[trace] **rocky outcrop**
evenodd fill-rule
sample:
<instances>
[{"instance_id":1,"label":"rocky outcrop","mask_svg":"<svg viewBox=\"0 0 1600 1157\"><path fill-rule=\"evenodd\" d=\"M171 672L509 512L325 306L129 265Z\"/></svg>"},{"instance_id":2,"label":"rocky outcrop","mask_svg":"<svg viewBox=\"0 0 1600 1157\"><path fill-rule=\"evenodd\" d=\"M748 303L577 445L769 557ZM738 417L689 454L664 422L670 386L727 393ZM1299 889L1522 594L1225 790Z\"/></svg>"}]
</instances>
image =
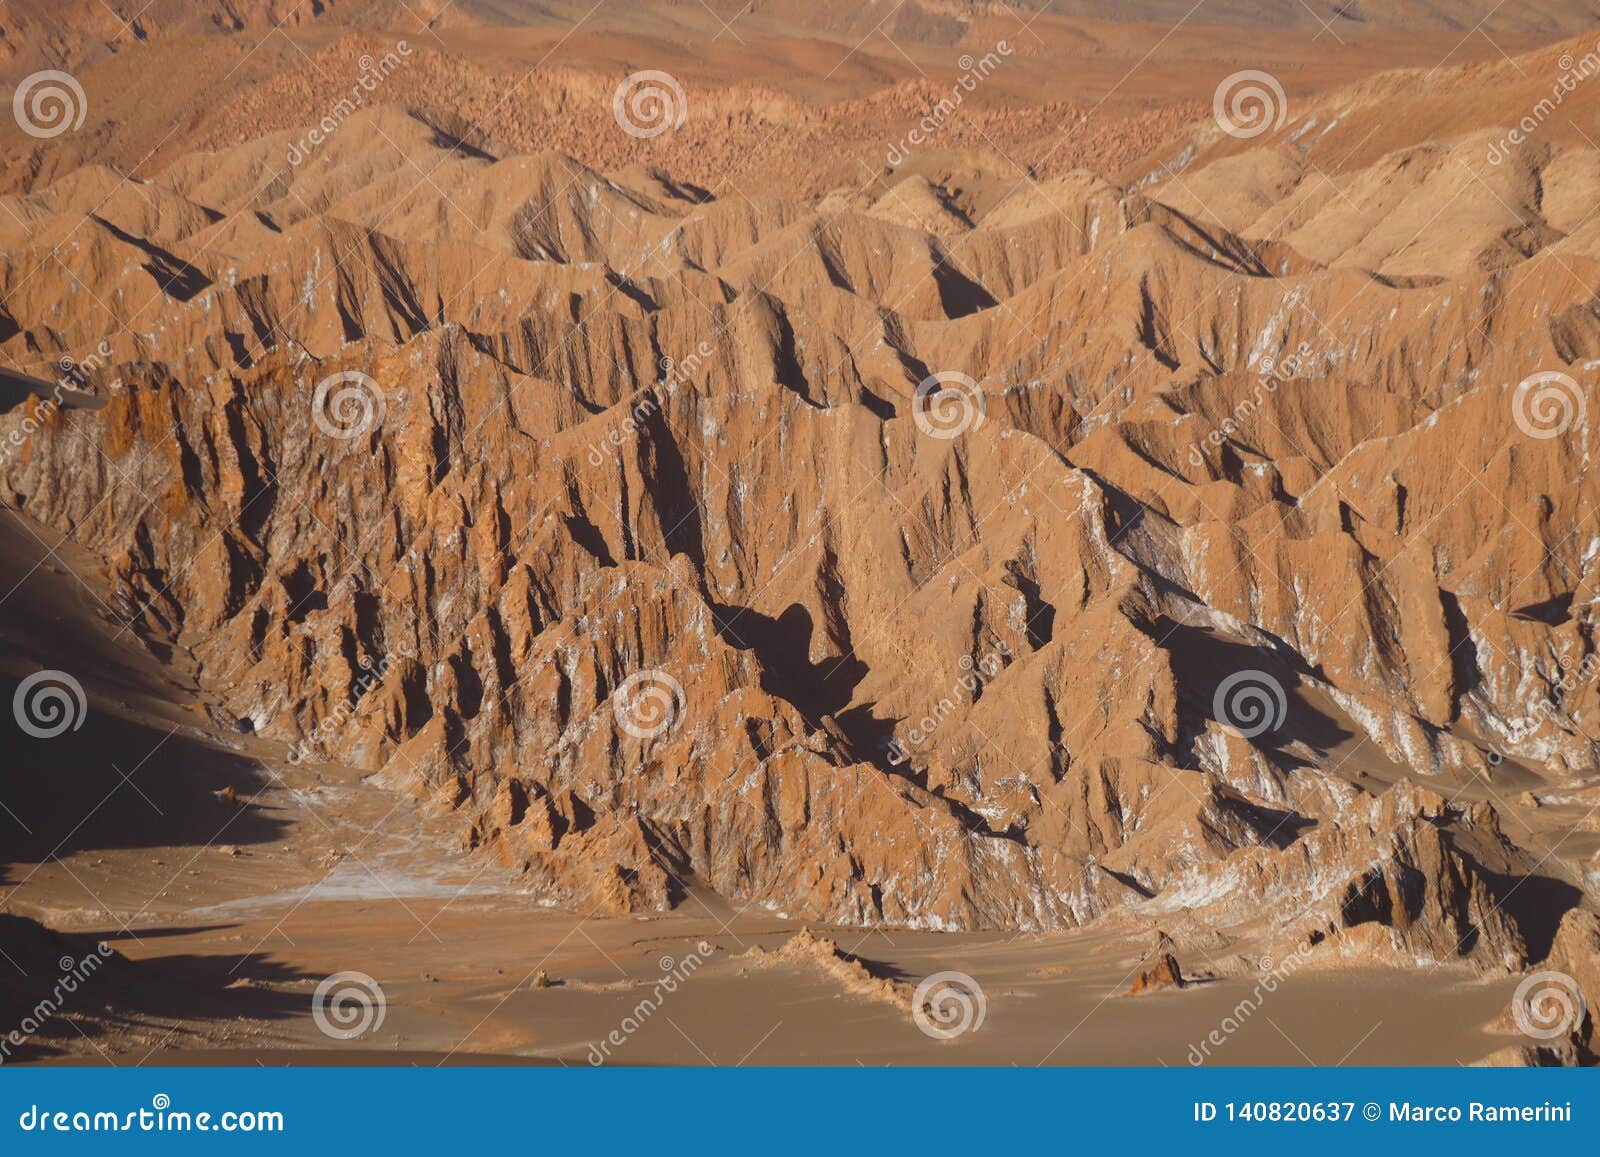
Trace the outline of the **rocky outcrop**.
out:
<instances>
[{"instance_id":1,"label":"rocky outcrop","mask_svg":"<svg viewBox=\"0 0 1600 1157\"><path fill-rule=\"evenodd\" d=\"M1123 995L1138 996L1165 989L1183 988L1187 983L1176 956L1176 943L1164 932L1159 932L1155 947L1138 969Z\"/></svg>"},{"instance_id":2,"label":"rocky outcrop","mask_svg":"<svg viewBox=\"0 0 1600 1157\"><path fill-rule=\"evenodd\" d=\"M1600 998L1600 917L1590 910L1574 907L1563 916L1546 959L1518 984L1509 1006L1488 1027L1487 1031L1520 1037L1520 1043L1497 1051L1491 1059L1497 1063L1543 1065L1595 1064L1597 1055L1596 1000Z\"/></svg>"},{"instance_id":3,"label":"rocky outcrop","mask_svg":"<svg viewBox=\"0 0 1600 1157\"><path fill-rule=\"evenodd\" d=\"M364 110L300 167L262 183L276 137L177 164L138 189L91 168L7 205L2 349L33 365L64 360L75 403L19 402L1 421L0 495L105 557L129 626L172 633L193 654L218 717L283 743L286 759L346 761L459 816L467 845L522 870L538 898L592 912L659 911L698 885L802 920L937 928L1071 928L1116 910L1179 911L1332 960L1461 963L1486 972L1524 969L1538 935L1509 897L1555 871L1501 830L1497 784L1575 789L1593 780L1597 744L1576 721L1597 706L1594 434L1597 257L1580 229L1554 245L1594 170L1550 147L1517 154L1522 237L1460 262L1354 226L1291 165L1251 209L1212 216L1159 187L1131 193L1085 172L981 196L929 180L819 199L718 201L646 173L603 174L557 154L497 157L397 108ZM1441 198L1450 155L1383 159L1355 181Z\"/></svg>"},{"instance_id":4,"label":"rocky outcrop","mask_svg":"<svg viewBox=\"0 0 1600 1157\"><path fill-rule=\"evenodd\" d=\"M815 972L836 982L845 992L888 1003L906 1011L913 1009L914 988L883 974L883 969L841 949L832 939L814 934L804 927L773 951L754 946L738 957L750 968L792 967Z\"/></svg>"}]
</instances>

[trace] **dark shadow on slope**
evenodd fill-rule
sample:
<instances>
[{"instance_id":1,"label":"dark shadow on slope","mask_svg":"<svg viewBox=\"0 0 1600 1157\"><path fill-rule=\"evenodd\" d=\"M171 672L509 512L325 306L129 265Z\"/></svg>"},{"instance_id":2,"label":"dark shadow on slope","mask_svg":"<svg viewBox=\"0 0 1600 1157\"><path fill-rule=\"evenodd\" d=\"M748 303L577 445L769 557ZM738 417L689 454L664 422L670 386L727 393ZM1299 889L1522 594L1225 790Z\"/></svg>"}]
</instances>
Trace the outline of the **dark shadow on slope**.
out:
<instances>
[{"instance_id":1,"label":"dark shadow on slope","mask_svg":"<svg viewBox=\"0 0 1600 1157\"><path fill-rule=\"evenodd\" d=\"M0 413L7 413L23 405L33 405L49 400L65 409L101 409L108 403L105 397L63 387L57 383L8 370L0 370Z\"/></svg>"},{"instance_id":2,"label":"dark shadow on slope","mask_svg":"<svg viewBox=\"0 0 1600 1157\"><path fill-rule=\"evenodd\" d=\"M1464 848L1460 839L1450 839L1451 848L1483 879L1499 908L1512 918L1523 937L1530 961L1542 961L1549 955L1559 926L1566 913L1583 902L1584 893L1573 884L1555 877L1536 875L1519 876L1493 871Z\"/></svg>"},{"instance_id":3,"label":"dark shadow on slope","mask_svg":"<svg viewBox=\"0 0 1600 1157\"><path fill-rule=\"evenodd\" d=\"M868 672L866 664L852 655L825 658L813 664L809 657L813 624L809 610L794 603L775 619L754 610L712 603L712 609L719 636L731 646L754 651L762 669L762 690L795 705L810 726L831 734L852 759L926 788L926 777L903 759L897 762L890 749L897 720L875 716L876 703L851 704L855 689ZM752 745L760 752L765 738L752 733Z\"/></svg>"},{"instance_id":4,"label":"dark shadow on slope","mask_svg":"<svg viewBox=\"0 0 1600 1157\"><path fill-rule=\"evenodd\" d=\"M849 704L854 688L868 672L865 664L854 657L827 657L813 664L809 658L813 622L809 610L798 604L791 604L776 620L753 609L711 604L719 635L732 646L754 651L763 668L762 687L768 693L794 704L813 726L821 726L822 716L833 716Z\"/></svg>"},{"instance_id":5,"label":"dark shadow on slope","mask_svg":"<svg viewBox=\"0 0 1600 1157\"><path fill-rule=\"evenodd\" d=\"M266 784L266 776L255 761L178 733L111 714L104 698L76 699L69 684L50 681L36 684L26 697L40 711L57 708L70 715L40 715L46 720L82 719L78 726L42 738L24 731L12 710L21 681L9 677L0 679L0 703L8 707L0 717L0 740L8 754L0 768L0 845L11 863L36 863L86 850L196 845L213 843L250 844L276 839L287 826L263 807L246 801ZM46 686L62 688L52 707L39 697Z\"/></svg>"},{"instance_id":6,"label":"dark shadow on slope","mask_svg":"<svg viewBox=\"0 0 1600 1157\"><path fill-rule=\"evenodd\" d=\"M1449 653L1452 666L1452 679L1455 701L1452 706L1452 715L1458 714L1460 700L1478 686L1482 678L1477 646L1472 637L1467 619L1455 594L1441 588L1439 592L1443 618L1448 637Z\"/></svg>"},{"instance_id":7,"label":"dark shadow on slope","mask_svg":"<svg viewBox=\"0 0 1600 1157\"><path fill-rule=\"evenodd\" d=\"M637 443L640 471L659 516L666 545L671 554L681 553L688 556L697 572L703 572L705 562L701 513L685 460L670 427L660 409L652 409L641 426Z\"/></svg>"},{"instance_id":8,"label":"dark shadow on slope","mask_svg":"<svg viewBox=\"0 0 1600 1157\"><path fill-rule=\"evenodd\" d=\"M984 287L948 265L939 265L932 274L939 294L941 308L947 318L955 320L992 307L999 303Z\"/></svg>"},{"instance_id":9,"label":"dark shadow on slope","mask_svg":"<svg viewBox=\"0 0 1600 1157\"><path fill-rule=\"evenodd\" d=\"M1296 668L1285 654L1234 642L1204 628L1181 624L1162 618L1154 625L1154 634L1171 656L1181 707L1190 718L1210 719L1236 730L1264 750L1277 752L1296 740L1318 751L1327 751L1356 736L1341 723L1310 704L1296 690L1305 671Z\"/></svg>"},{"instance_id":10,"label":"dark shadow on slope","mask_svg":"<svg viewBox=\"0 0 1600 1157\"><path fill-rule=\"evenodd\" d=\"M1526 621L1536 621L1554 627L1563 625L1571 620L1571 610L1574 600L1574 594L1569 592L1532 604L1516 609L1513 613L1516 618Z\"/></svg>"},{"instance_id":11,"label":"dark shadow on slope","mask_svg":"<svg viewBox=\"0 0 1600 1157\"><path fill-rule=\"evenodd\" d=\"M284 826L255 805L239 802L259 792L267 778L256 762L227 749L224 739L206 743L191 724L181 732L138 704L186 702L194 689L181 672L161 665L126 630L93 577L79 574L64 558L59 533L3 511L0 515L0 700L0 853L7 862L32 863L82 850L226 842L243 845L273 838Z\"/></svg>"},{"instance_id":12,"label":"dark shadow on slope","mask_svg":"<svg viewBox=\"0 0 1600 1157\"><path fill-rule=\"evenodd\" d=\"M89 218L103 227L119 240L141 251L148 258L142 267L155 281L165 295L181 302L188 302L211 285L211 281L203 271L144 238L129 233L104 218L91 214ZM220 215L210 210L204 210L214 219L220 219Z\"/></svg>"},{"instance_id":13,"label":"dark shadow on slope","mask_svg":"<svg viewBox=\"0 0 1600 1157\"><path fill-rule=\"evenodd\" d=\"M1240 796L1229 796L1225 804L1245 820L1260 836L1264 843L1279 850L1286 849L1297 841L1303 832L1317 826L1317 821L1297 812L1263 805Z\"/></svg>"},{"instance_id":14,"label":"dark shadow on slope","mask_svg":"<svg viewBox=\"0 0 1600 1157\"><path fill-rule=\"evenodd\" d=\"M5 1038L6 1062L46 1059L63 1052L56 1042L80 1043L106 1036L113 1053L127 1046L120 1034L159 1035L175 1022L222 1026L241 1019L281 1020L304 1015L309 1002L302 992L282 992L266 986L285 986L309 979L308 975L254 951L240 958L175 955L134 963L115 950L115 939L128 939L127 933L57 933L25 917L0 912L0 966L6 977L0 985L0 1021L21 1036L21 1043ZM140 940L192 933L194 928L141 930Z\"/></svg>"}]
</instances>

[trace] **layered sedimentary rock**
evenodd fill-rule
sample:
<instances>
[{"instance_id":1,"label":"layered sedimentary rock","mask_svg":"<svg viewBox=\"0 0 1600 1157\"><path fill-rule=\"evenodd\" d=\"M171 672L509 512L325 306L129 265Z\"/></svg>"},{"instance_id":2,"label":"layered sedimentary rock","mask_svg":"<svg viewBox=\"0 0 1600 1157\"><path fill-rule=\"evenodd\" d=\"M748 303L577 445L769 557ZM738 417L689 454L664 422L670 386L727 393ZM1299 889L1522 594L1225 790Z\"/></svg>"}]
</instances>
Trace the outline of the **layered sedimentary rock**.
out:
<instances>
[{"instance_id":1,"label":"layered sedimentary rock","mask_svg":"<svg viewBox=\"0 0 1600 1157\"><path fill-rule=\"evenodd\" d=\"M2 496L106 558L128 623L192 650L218 717L283 742L287 758L348 761L458 813L467 844L522 869L538 898L595 911L661 910L701 883L736 902L836 924L1064 929L1129 906L1180 912L1336 959L1461 962L1515 971L1550 951L1507 900L1528 879L1574 907L1584 887L1501 823L1505 793L1578 789L1595 778L1596 647L1600 256L1582 211L1600 179L1594 151L1531 144L1488 173L1476 138L1321 177L1294 151L1237 154L1136 190L1081 171L1040 183L910 165L890 187L804 200L715 200L660 173L601 174L559 154L496 157L395 108L364 111L298 166L280 163L292 134L180 161L143 185L89 168L6 205L1 351L105 405L19 402L3 420ZM1475 196L1477 180L1505 206L1458 218L1436 245L1425 222ZM1248 206L1227 198L1242 165L1255 177Z\"/></svg>"}]
</instances>

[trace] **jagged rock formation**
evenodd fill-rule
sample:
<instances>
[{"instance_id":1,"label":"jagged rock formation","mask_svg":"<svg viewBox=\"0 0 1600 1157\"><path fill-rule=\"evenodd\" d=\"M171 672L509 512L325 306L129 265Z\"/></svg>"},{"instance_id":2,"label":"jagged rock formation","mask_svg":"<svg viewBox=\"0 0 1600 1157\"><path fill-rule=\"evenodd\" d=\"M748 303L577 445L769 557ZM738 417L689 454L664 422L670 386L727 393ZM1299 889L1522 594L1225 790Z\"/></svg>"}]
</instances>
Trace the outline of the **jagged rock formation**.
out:
<instances>
[{"instance_id":1,"label":"jagged rock formation","mask_svg":"<svg viewBox=\"0 0 1600 1157\"><path fill-rule=\"evenodd\" d=\"M814 972L836 982L845 992L884 1002L907 1011L912 1010L915 994L913 987L881 974L881 969L840 948L834 940L813 934L808 928L803 928L777 949L770 951L755 945L739 957L752 968L793 967Z\"/></svg>"},{"instance_id":2,"label":"jagged rock formation","mask_svg":"<svg viewBox=\"0 0 1600 1157\"><path fill-rule=\"evenodd\" d=\"M1135 974L1124 995L1136 996L1171 988L1183 988L1187 983L1176 956L1176 944L1166 932L1160 932L1152 951Z\"/></svg>"},{"instance_id":3,"label":"jagged rock formation","mask_svg":"<svg viewBox=\"0 0 1600 1157\"><path fill-rule=\"evenodd\" d=\"M1600 707L1596 654L1600 237L1585 218L1600 172L1594 151L1533 143L1487 173L1478 138L1385 156L1361 171L1319 176L1294 152L1232 155L1137 192L1083 171L1036 183L974 167L965 179L911 171L887 186L811 200L717 200L651 172L600 173L559 154L497 157L426 120L387 107L360 113L298 166L281 165L296 132L177 162L146 184L88 167L5 205L0 350L44 377L58 360L102 408L21 401L1 422L0 495L106 557L130 623L177 637L222 716L284 743L293 757L350 761L459 813L466 842L522 869L539 898L601 912L664 909L698 881L737 902L837 924L1061 929L1141 904L1348 958L1518 970L1545 953L1507 899L1523 879L1561 874L1501 831L1497 786L1591 784L1599 745L1580 722ZM1535 399L1520 383L1559 373Z\"/></svg>"}]
</instances>

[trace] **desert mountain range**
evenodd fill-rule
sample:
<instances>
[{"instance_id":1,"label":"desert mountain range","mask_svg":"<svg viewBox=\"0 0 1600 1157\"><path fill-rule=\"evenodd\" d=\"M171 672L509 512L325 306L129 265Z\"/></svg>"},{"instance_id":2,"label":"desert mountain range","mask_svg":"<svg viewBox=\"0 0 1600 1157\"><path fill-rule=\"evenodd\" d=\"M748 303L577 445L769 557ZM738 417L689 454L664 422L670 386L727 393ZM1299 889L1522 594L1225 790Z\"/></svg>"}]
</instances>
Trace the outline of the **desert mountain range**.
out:
<instances>
[{"instance_id":1,"label":"desert mountain range","mask_svg":"<svg viewBox=\"0 0 1600 1157\"><path fill-rule=\"evenodd\" d=\"M940 76L891 75L824 102L762 83L686 90L687 123L648 140L625 132L611 100L622 70L551 72L509 104L477 83L497 66L414 30L406 48L361 4L163 6L138 17L136 44L57 5L7 8L8 66L82 65L103 111L135 65L196 42L197 73L224 68L232 37L265 23L341 21L298 73L277 69L160 135L136 113L95 114L81 134L11 142L0 209L0 353L18 380L0 425L0 499L103 562L121 627L188 662L211 725L280 744L285 761L351 766L451 817L463 848L516 872L534 900L592 912L663 912L702 885L733 904L823 925L1060 932L1133 911L1184 938L1248 938L1271 956L1308 951L1322 967L1436 965L1507 976L1559 961L1594 987L1600 791L1600 469L1600 105L1586 78L1515 140L1511 131L1596 48L1593 4L1550 1L1495 9L1454 3L1219 6L1211 21L1258 24L1289 53L1313 17L1344 29L1571 37L1549 46L1268 94L1264 131L1230 134L1209 109L1214 81L1102 107L1062 90L1028 104L1002 90L891 162L883 155L949 87ZM980 55L1027 12L920 0L894 18L922 51ZM318 114L386 51L398 61L372 98L317 135ZM468 38L496 25L496 5L441 5L436 31ZM1084 3L1045 17L1050 43L1113 13ZM749 35L801 21L788 5L755 5ZM1587 1022L1542 1059L1590 1056ZM648 20L706 20L693 6L651 5ZM1024 31L1017 68L1048 69ZM39 406L58 376L73 383L65 404Z\"/></svg>"}]
</instances>

